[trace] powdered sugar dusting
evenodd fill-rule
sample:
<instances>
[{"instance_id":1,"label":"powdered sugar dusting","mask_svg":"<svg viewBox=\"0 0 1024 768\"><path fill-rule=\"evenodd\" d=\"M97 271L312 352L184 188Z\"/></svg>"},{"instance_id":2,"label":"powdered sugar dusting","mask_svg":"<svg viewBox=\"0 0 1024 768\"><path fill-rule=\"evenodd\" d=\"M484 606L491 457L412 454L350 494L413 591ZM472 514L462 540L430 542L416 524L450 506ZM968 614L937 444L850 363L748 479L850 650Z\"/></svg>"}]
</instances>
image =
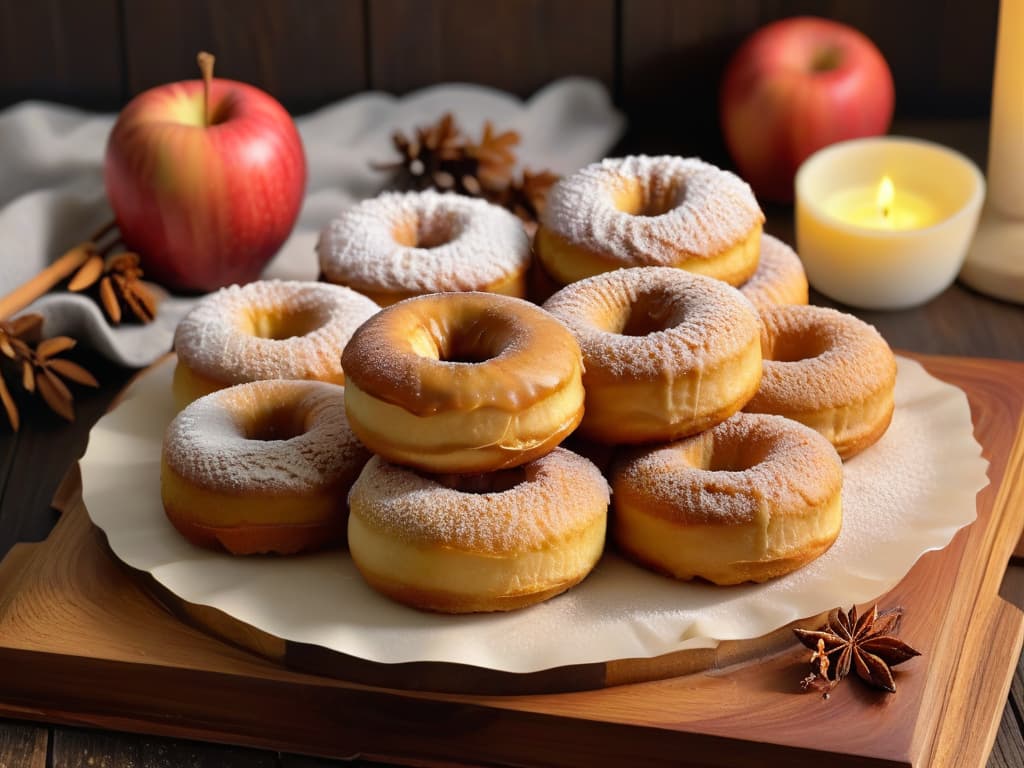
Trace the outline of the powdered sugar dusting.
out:
<instances>
[{"instance_id":1,"label":"powdered sugar dusting","mask_svg":"<svg viewBox=\"0 0 1024 768\"><path fill-rule=\"evenodd\" d=\"M625 455L615 467L613 484L617 488L628 487L640 497L655 500L647 509L653 514L663 514L678 522L689 524L739 524L752 521L764 506L778 514L822 504L841 491L843 475L842 463L831 444L814 430L784 417L761 414L738 413L710 430L690 438L653 448L635 450ZM737 470L714 470L715 455L733 456L738 450L755 454L758 460L752 466Z\"/></svg>"},{"instance_id":2,"label":"powdered sugar dusting","mask_svg":"<svg viewBox=\"0 0 1024 768\"><path fill-rule=\"evenodd\" d=\"M163 456L169 468L185 479L206 488L232 493L284 494L323 489L358 471L370 455L350 430L345 412L343 387L325 382L276 380L252 382L220 390L195 401L178 414L168 426L163 443ZM300 435L281 440L250 439L246 434L246 416L266 410L297 414L306 428Z\"/></svg>"},{"instance_id":3,"label":"powdered sugar dusting","mask_svg":"<svg viewBox=\"0 0 1024 768\"><path fill-rule=\"evenodd\" d=\"M895 385L896 360L887 343L874 327L851 315L824 307L794 305L768 308L761 313L763 324L762 346L764 357L762 380L758 392L746 407L747 411L781 412L842 407L862 402ZM780 348L791 348L795 345L805 348L809 355L805 358L786 362L772 359Z\"/></svg>"},{"instance_id":4,"label":"powdered sugar dusting","mask_svg":"<svg viewBox=\"0 0 1024 768\"><path fill-rule=\"evenodd\" d=\"M201 300L177 326L174 345L180 360L195 372L217 381L237 383L267 379L297 379L342 380L341 354L353 332L380 309L373 301L350 289L321 283L271 280L224 288ZM253 318L268 314L297 316L306 315L314 319L316 327L305 334L284 339L262 338L253 334Z\"/></svg>"},{"instance_id":5,"label":"powdered sugar dusting","mask_svg":"<svg viewBox=\"0 0 1024 768\"><path fill-rule=\"evenodd\" d=\"M808 296L808 282L801 262L795 251L782 241L764 233L761 239L759 260L757 270L753 276L738 289L760 310L775 305L807 304Z\"/></svg>"},{"instance_id":6,"label":"powdered sugar dusting","mask_svg":"<svg viewBox=\"0 0 1024 768\"><path fill-rule=\"evenodd\" d=\"M620 379L652 380L664 377L668 371L697 374L724 358L732 357L747 347L760 334L760 324L752 305L735 289L721 281L669 267L639 267L603 273L571 284L560 290L545 303L544 308L565 324L577 339L583 352L587 375L605 375ZM641 300L663 329L640 336L622 335L622 323Z\"/></svg>"},{"instance_id":7,"label":"powdered sugar dusting","mask_svg":"<svg viewBox=\"0 0 1024 768\"><path fill-rule=\"evenodd\" d=\"M626 266L671 266L679 262L680 250L693 257L712 257L742 242L764 217L749 186L737 176L695 158L642 155L599 161L563 179L550 190L542 217L543 225L569 241L604 254ZM644 200L658 200L672 204L666 212L654 216L634 215L616 208L616 196L638 183Z\"/></svg>"},{"instance_id":8,"label":"powdered sugar dusting","mask_svg":"<svg viewBox=\"0 0 1024 768\"><path fill-rule=\"evenodd\" d=\"M526 479L508 490L492 493L467 493L449 488L432 478L384 461L376 455L371 459L353 487L349 499L351 509L369 524L403 540L496 554L542 548L577 530L583 529L606 512L609 501L609 488L605 479L590 461L566 449L556 448L553 452L523 466Z\"/></svg>"},{"instance_id":9,"label":"powdered sugar dusting","mask_svg":"<svg viewBox=\"0 0 1024 768\"><path fill-rule=\"evenodd\" d=\"M482 200L428 190L422 192L386 193L345 210L322 231L317 247L322 272L328 280L371 292L409 294L479 290L523 272L531 259L529 238L520 220L508 211ZM444 241L434 247L417 247L404 244L396 239L396 232L403 230L437 235Z\"/></svg>"}]
</instances>

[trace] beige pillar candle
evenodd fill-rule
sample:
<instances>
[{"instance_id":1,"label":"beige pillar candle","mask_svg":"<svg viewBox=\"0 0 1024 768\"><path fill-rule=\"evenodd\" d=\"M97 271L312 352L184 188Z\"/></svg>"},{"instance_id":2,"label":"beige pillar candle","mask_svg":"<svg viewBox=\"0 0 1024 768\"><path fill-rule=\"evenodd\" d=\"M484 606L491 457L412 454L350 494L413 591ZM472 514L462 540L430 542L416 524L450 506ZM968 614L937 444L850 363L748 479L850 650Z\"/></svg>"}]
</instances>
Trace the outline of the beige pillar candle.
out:
<instances>
[{"instance_id":1,"label":"beige pillar candle","mask_svg":"<svg viewBox=\"0 0 1024 768\"><path fill-rule=\"evenodd\" d=\"M1002 0L1000 7L992 106L988 168L988 202L1004 214L1017 218L1024 218L1024 0Z\"/></svg>"}]
</instances>

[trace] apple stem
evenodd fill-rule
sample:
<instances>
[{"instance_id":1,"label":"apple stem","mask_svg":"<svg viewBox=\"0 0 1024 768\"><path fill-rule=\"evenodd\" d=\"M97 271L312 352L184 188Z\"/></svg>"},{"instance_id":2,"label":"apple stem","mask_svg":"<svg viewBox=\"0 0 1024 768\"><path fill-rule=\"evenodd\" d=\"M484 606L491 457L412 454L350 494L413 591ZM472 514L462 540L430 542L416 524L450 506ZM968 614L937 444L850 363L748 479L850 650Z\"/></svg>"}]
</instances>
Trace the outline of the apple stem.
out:
<instances>
[{"instance_id":1,"label":"apple stem","mask_svg":"<svg viewBox=\"0 0 1024 768\"><path fill-rule=\"evenodd\" d=\"M213 77L213 73L215 61L215 56L209 52L201 51L197 56L197 62L201 72L204 85L203 105L204 125L209 126L212 122L210 110L210 91Z\"/></svg>"}]
</instances>

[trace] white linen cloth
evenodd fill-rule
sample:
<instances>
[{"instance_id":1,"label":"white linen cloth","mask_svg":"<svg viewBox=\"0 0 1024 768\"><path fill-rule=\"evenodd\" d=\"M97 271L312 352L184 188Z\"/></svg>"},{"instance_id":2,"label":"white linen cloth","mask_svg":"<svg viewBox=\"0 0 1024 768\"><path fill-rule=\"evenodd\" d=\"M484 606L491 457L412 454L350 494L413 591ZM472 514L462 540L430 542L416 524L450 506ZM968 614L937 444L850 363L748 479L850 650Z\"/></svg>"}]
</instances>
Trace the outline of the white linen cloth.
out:
<instances>
[{"instance_id":1,"label":"white linen cloth","mask_svg":"<svg viewBox=\"0 0 1024 768\"><path fill-rule=\"evenodd\" d=\"M386 174L372 170L369 163L394 158L390 137L396 129L407 133L452 111L461 128L476 136L487 119L503 130L517 130L522 137L517 152L520 166L566 174L604 156L622 133L625 121L612 105L607 91L597 81L568 77L548 85L525 102L504 92L468 84L437 85L398 98L379 92L362 93L295 120L307 154L308 172L307 194L294 232L264 272L265 277L315 280L318 272L314 247L320 229L347 205L380 192L387 180ZM0 112L0 296L15 288L112 217L103 186L102 171L106 140L116 116L91 114L52 104L26 102ZM28 309L44 314L46 335L69 333L116 362L133 367L145 366L170 349L175 324L197 299L164 295L155 323L144 326L128 324L112 329L93 300L61 291L45 295Z\"/></svg>"}]
</instances>

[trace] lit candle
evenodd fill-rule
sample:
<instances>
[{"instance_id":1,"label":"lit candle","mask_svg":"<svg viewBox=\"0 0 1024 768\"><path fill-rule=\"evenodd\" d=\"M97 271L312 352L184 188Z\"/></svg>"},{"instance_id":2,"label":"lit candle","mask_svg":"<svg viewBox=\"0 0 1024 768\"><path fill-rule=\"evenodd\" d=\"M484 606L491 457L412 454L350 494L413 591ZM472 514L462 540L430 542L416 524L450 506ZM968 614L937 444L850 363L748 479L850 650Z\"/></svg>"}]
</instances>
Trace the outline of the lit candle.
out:
<instances>
[{"instance_id":1,"label":"lit candle","mask_svg":"<svg viewBox=\"0 0 1024 768\"><path fill-rule=\"evenodd\" d=\"M799 169L796 179L796 224L797 248L812 286L820 292L847 305L872 309L896 309L918 305L942 292L956 277L975 227L984 195L984 180L978 168L964 156L940 145L915 139L879 137L837 143L815 153Z\"/></svg>"},{"instance_id":2,"label":"lit candle","mask_svg":"<svg viewBox=\"0 0 1024 768\"><path fill-rule=\"evenodd\" d=\"M875 229L892 230L906 230L930 226L939 218L934 206L925 198L901 186L898 196L891 176L885 175L875 187L857 187L836 191L824 204L824 209L829 215L853 225Z\"/></svg>"}]
</instances>

